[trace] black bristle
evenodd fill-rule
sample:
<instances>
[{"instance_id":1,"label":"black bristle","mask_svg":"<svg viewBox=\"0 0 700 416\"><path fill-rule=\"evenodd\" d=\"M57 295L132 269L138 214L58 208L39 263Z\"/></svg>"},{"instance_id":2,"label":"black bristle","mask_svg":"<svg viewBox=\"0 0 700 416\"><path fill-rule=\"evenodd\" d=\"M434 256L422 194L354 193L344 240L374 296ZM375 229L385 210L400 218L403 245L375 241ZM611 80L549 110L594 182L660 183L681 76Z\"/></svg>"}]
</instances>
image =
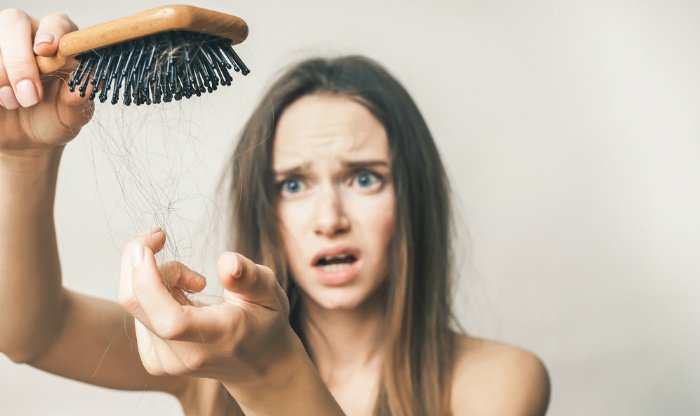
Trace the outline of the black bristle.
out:
<instances>
[{"instance_id":1,"label":"black bristle","mask_svg":"<svg viewBox=\"0 0 700 416\"><path fill-rule=\"evenodd\" d=\"M125 61L123 66L119 69L115 84L115 88L112 96L111 103L116 104L119 100L119 93L122 81L131 69L130 64L134 52L134 48L124 48L123 54L128 51L128 55Z\"/></svg>"},{"instance_id":2,"label":"black bristle","mask_svg":"<svg viewBox=\"0 0 700 416\"><path fill-rule=\"evenodd\" d=\"M206 91L202 77L201 73L198 71L194 71L194 77L196 82L195 87L195 92L194 90L195 95L199 97L203 93Z\"/></svg>"},{"instance_id":3,"label":"black bristle","mask_svg":"<svg viewBox=\"0 0 700 416\"><path fill-rule=\"evenodd\" d=\"M108 62L106 71L103 76L103 84L99 98L100 102L105 102L107 98L108 93L111 88L113 82L120 71L123 62L123 58L124 52L121 47L118 47L118 55L116 55L116 65L109 65L114 59L115 55L112 56Z\"/></svg>"},{"instance_id":4,"label":"black bristle","mask_svg":"<svg viewBox=\"0 0 700 416\"><path fill-rule=\"evenodd\" d=\"M226 45L226 47L222 47L222 51L230 58L231 63L238 67L243 75L247 75L250 71L230 45Z\"/></svg>"},{"instance_id":5,"label":"black bristle","mask_svg":"<svg viewBox=\"0 0 700 416\"><path fill-rule=\"evenodd\" d=\"M89 75L93 68L100 58L94 55L88 62L86 66L86 69L79 79L80 84L82 84L79 89L79 93L81 97L85 97L87 87L89 83L90 79ZM82 80L84 75L88 75L84 79L84 83Z\"/></svg>"},{"instance_id":6,"label":"black bristle","mask_svg":"<svg viewBox=\"0 0 700 416\"><path fill-rule=\"evenodd\" d=\"M216 62L223 66L224 66L228 69L231 69L231 65L227 62L225 60L219 49L220 47L218 43L217 41L217 43L205 44L209 51L211 56L216 60Z\"/></svg>"},{"instance_id":7,"label":"black bristle","mask_svg":"<svg viewBox=\"0 0 700 416\"><path fill-rule=\"evenodd\" d=\"M88 59L84 59L86 60L81 60L79 61L79 65L77 67L74 71L71 78L68 83L71 92L74 92L76 83L79 77L79 76L84 70L88 61Z\"/></svg>"},{"instance_id":8,"label":"black bristle","mask_svg":"<svg viewBox=\"0 0 700 416\"><path fill-rule=\"evenodd\" d=\"M89 79L89 84L93 84L93 90L88 98L93 101L97 88L97 83L105 65L104 66L105 59L105 55L101 53L96 64L95 71L92 73L93 77L91 80L89 76L86 78L86 82L81 89L81 96L84 96L87 86Z\"/></svg>"},{"instance_id":9,"label":"black bristle","mask_svg":"<svg viewBox=\"0 0 700 416\"><path fill-rule=\"evenodd\" d=\"M123 103L128 106L133 102L137 105L166 102L188 98L216 90L219 85L232 85L233 78L229 69L246 75L250 72L232 48L230 40L218 37L183 31L174 31L159 34L82 54L76 57L80 62L70 77L68 84L72 93L77 88L81 96L85 97L89 83L93 88L88 98L93 100L97 97L103 103L109 98L111 103L115 104L119 101L121 92Z\"/></svg>"},{"instance_id":10,"label":"black bristle","mask_svg":"<svg viewBox=\"0 0 700 416\"><path fill-rule=\"evenodd\" d=\"M69 82L70 91L74 92L76 87L82 83L83 78L86 73L90 71L95 61L96 57L94 54L83 59L80 59L80 63L74 72L72 77Z\"/></svg>"}]
</instances>

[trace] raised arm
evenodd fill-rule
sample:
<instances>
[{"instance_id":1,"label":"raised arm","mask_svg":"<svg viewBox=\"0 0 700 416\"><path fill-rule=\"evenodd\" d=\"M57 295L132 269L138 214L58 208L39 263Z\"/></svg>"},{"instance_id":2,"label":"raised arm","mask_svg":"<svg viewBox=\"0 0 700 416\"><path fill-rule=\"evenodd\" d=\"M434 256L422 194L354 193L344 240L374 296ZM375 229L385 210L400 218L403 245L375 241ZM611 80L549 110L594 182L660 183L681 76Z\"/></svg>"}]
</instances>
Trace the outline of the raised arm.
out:
<instances>
[{"instance_id":1,"label":"raised arm","mask_svg":"<svg viewBox=\"0 0 700 416\"><path fill-rule=\"evenodd\" d=\"M16 9L0 10L0 308L0 351L16 362L29 364L56 374L94 384L121 389L150 389L175 392L185 387L183 380L172 377L153 377L144 370L134 344L133 321L117 303L78 294L63 288L54 227L53 212L58 166L63 148L90 119L93 110L92 103L69 92L64 80L57 76L40 78L34 57L35 53L47 56L55 54L60 36L77 28L64 14L50 15L39 21Z\"/></svg>"}]
</instances>

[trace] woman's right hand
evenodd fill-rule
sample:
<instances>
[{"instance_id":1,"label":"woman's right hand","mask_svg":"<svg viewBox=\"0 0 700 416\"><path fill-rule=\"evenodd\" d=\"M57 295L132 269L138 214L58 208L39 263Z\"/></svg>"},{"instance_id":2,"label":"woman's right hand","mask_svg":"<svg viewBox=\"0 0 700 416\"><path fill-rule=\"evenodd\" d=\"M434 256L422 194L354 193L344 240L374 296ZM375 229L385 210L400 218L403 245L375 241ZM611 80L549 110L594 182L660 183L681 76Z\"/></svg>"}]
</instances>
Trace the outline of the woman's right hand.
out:
<instances>
[{"instance_id":1,"label":"woman's right hand","mask_svg":"<svg viewBox=\"0 0 700 416\"><path fill-rule=\"evenodd\" d=\"M48 149L65 144L75 137L92 116L94 108L93 102L69 91L65 77L57 74L40 75L34 55L51 56L56 54L61 36L78 29L66 14L50 14L39 21L21 10L13 9L0 10L0 152L15 151L29 149Z\"/></svg>"}]
</instances>

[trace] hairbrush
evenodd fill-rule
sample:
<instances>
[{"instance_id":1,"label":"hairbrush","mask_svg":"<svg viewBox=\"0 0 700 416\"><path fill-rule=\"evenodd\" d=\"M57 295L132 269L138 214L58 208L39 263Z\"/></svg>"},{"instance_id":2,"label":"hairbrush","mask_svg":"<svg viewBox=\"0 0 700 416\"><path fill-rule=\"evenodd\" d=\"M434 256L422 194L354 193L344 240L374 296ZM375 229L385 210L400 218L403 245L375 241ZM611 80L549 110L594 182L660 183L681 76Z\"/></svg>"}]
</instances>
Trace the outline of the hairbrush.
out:
<instances>
[{"instance_id":1,"label":"hairbrush","mask_svg":"<svg viewBox=\"0 0 700 416\"><path fill-rule=\"evenodd\" d=\"M231 69L246 76L250 72L231 46L245 40L248 34L248 26L244 20L235 16L187 5L171 5L157 8L66 34L61 38L57 54L52 57L36 57L41 74L49 74L70 66L75 68L68 77L68 83L71 93L77 89L82 98L87 94L88 86L93 85L88 99L106 102L111 89L111 103L116 104L122 91L123 103L128 106L132 101L137 105L173 101L216 90L219 85L232 85Z\"/></svg>"}]
</instances>

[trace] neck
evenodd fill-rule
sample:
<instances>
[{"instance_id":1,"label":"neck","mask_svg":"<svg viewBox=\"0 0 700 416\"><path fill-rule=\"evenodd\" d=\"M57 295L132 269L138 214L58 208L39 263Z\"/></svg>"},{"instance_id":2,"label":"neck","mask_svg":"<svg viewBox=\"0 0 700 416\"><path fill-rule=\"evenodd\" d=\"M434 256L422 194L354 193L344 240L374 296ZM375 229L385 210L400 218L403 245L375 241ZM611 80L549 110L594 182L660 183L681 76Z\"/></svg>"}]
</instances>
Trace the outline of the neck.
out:
<instances>
[{"instance_id":1,"label":"neck","mask_svg":"<svg viewBox=\"0 0 700 416\"><path fill-rule=\"evenodd\" d=\"M306 296L302 296L302 307L303 313L301 323L306 339L313 354L314 361L322 377L327 385L331 386L355 375L359 372L371 371L378 375L381 370L383 352L384 314L384 303L381 295L377 294L358 307L350 310L327 310Z\"/></svg>"}]
</instances>

